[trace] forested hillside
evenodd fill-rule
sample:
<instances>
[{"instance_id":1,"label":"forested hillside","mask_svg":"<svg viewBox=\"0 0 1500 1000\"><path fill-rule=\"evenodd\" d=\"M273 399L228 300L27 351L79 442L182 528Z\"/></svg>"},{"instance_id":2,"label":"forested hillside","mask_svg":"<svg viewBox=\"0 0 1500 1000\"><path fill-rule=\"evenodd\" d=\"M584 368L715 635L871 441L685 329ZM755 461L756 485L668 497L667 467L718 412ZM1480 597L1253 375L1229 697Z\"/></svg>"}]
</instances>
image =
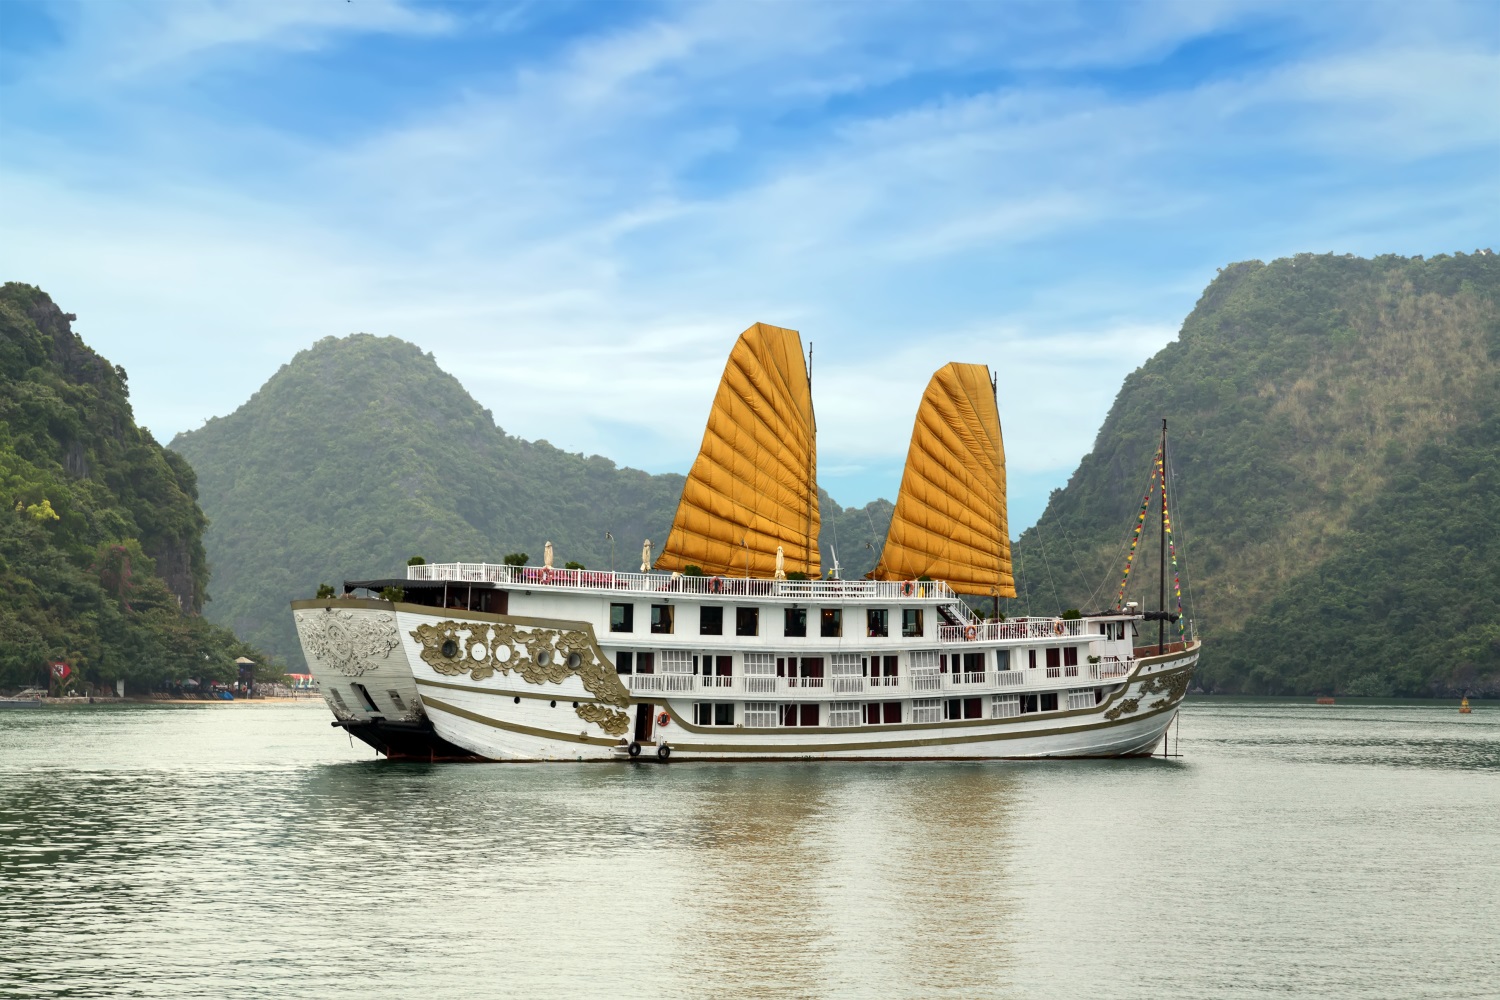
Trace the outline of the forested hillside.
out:
<instances>
[{"instance_id":1,"label":"forested hillside","mask_svg":"<svg viewBox=\"0 0 1500 1000\"><path fill-rule=\"evenodd\" d=\"M1210 689L1222 691L1413 695L1470 690L1500 693L1500 490L1500 258L1488 253L1421 258L1312 256L1231 265L1208 287L1174 342L1127 378L1090 454L1016 547L1021 593L1016 608L1101 607L1113 603L1130 531L1146 485L1162 416L1171 421L1175 514L1190 612L1207 639L1201 677ZM1155 605L1155 531L1148 531L1128 597Z\"/></svg>"},{"instance_id":2,"label":"forested hillside","mask_svg":"<svg viewBox=\"0 0 1500 1000\"><path fill-rule=\"evenodd\" d=\"M199 618L209 579L201 536L206 519L197 504L194 472L181 457L161 447L132 417L125 372L94 353L72 332L71 321L43 291L28 285L7 282L0 293L0 535L0 688L46 683L46 663L65 659L74 670L74 683L110 682L118 678L140 684L204 677L229 679L235 657L250 650L229 633Z\"/></svg>"},{"instance_id":3,"label":"forested hillside","mask_svg":"<svg viewBox=\"0 0 1500 1000\"><path fill-rule=\"evenodd\" d=\"M325 339L295 357L238 410L172 442L197 470L203 503L212 520L206 538L215 577L209 616L292 663L302 662L287 601L311 595L320 583L403 574L406 560L500 562L508 553L523 552L539 564L545 540L553 541L558 559L606 569L612 562L608 532L615 537L613 564L620 570L638 569L641 541L664 541L683 486L680 475L654 475L507 435L456 381L416 346L393 338L358 335ZM844 510L824 497L825 539L849 537L840 557L861 572L870 568L884 531L879 504ZM878 522L873 550L863 547Z\"/></svg>"}]
</instances>

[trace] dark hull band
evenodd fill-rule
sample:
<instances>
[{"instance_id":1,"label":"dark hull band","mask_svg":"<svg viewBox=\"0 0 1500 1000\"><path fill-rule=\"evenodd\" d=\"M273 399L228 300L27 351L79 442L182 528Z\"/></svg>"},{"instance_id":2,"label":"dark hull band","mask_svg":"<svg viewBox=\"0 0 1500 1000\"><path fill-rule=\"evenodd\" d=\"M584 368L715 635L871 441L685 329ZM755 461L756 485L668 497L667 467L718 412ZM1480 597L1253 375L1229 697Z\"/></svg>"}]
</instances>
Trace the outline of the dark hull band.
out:
<instances>
[{"instance_id":1,"label":"dark hull band","mask_svg":"<svg viewBox=\"0 0 1500 1000\"><path fill-rule=\"evenodd\" d=\"M391 721L377 718L366 721L333 721L332 726L345 729L350 735L369 745L390 761L420 762L480 761L484 759L446 740L437 734L430 720L424 719L419 722Z\"/></svg>"}]
</instances>

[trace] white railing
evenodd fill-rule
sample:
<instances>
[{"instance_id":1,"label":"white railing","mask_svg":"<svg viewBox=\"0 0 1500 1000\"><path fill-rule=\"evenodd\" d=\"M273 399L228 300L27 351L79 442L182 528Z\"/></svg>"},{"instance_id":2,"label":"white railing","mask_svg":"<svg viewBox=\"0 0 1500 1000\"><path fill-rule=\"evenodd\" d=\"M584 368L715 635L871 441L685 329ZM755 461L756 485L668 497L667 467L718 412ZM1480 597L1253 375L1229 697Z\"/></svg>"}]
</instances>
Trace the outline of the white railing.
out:
<instances>
[{"instance_id":1,"label":"white railing","mask_svg":"<svg viewBox=\"0 0 1500 1000\"><path fill-rule=\"evenodd\" d=\"M995 686L1002 687L1016 687L1025 685L1026 676L1024 671L1018 670L996 672L990 675Z\"/></svg>"},{"instance_id":2,"label":"white railing","mask_svg":"<svg viewBox=\"0 0 1500 1000\"><path fill-rule=\"evenodd\" d=\"M1118 657L1106 657L1099 662L1090 664L1090 676L1095 679L1106 679L1126 676L1130 672L1134 665L1133 659L1122 660Z\"/></svg>"},{"instance_id":3,"label":"white railing","mask_svg":"<svg viewBox=\"0 0 1500 1000\"><path fill-rule=\"evenodd\" d=\"M701 686L705 688L730 689L734 688L734 682L735 678L731 675L701 675Z\"/></svg>"},{"instance_id":4,"label":"white railing","mask_svg":"<svg viewBox=\"0 0 1500 1000\"><path fill-rule=\"evenodd\" d=\"M794 580L773 580L709 576L675 576L663 573L633 573L473 563L435 563L407 566L407 580L489 583L616 592L669 593L710 596L757 597L793 600L882 600L898 603L903 600L957 600L957 596L944 581Z\"/></svg>"},{"instance_id":5,"label":"white railing","mask_svg":"<svg viewBox=\"0 0 1500 1000\"><path fill-rule=\"evenodd\" d=\"M900 685L901 677L898 675L883 675L881 676L873 676L867 679L869 687L874 688L894 688Z\"/></svg>"},{"instance_id":6,"label":"white railing","mask_svg":"<svg viewBox=\"0 0 1500 1000\"><path fill-rule=\"evenodd\" d=\"M913 671L910 676L912 690L919 691L940 690L942 686L942 675L935 671Z\"/></svg>"},{"instance_id":7,"label":"white railing","mask_svg":"<svg viewBox=\"0 0 1500 1000\"><path fill-rule=\"evenodd\" d=\"M946 676L951 678L952 686L983 685L988 682L988 676L986 672L957 672Z\"/></svg>"},{"instance_id":8,"label":"white railing","mask_svg":"<svg viewBox=\"0 0 1500 1000\"><path fill-rule=\"evenodd\" d=\"M629 690L633 693L691 693L694 689L695 674L635 674L627 676Z\"/></svg>"},{"instance_id":9,"label":"white railing","mask_svg":"<svg viewBox=\"0 0 1500 1000\"><path fill-rule=\"evenodd\" d=\"M744 679L744 692L754 694L773 694L778 692L777 677L764 675L746 675Z\"/></svg>"},{"instance_id":10,"label":"white railing","mask_svg":"<svg viewBox=\"0 0 1500 1000\"><path fill-rule=\"evenodd\" d=\"M831 678L831 689L836 693L856 693L865 691L865 678L858 676L850 676L836 675Z\"/></svg>"},{"instance_id":11,"label":"white railing","mask_svg":"<svg viewBox=\"0 0 1500 1000\"><path fill-rule=\"evenodd\" d=\"M825 679L822 677L786 677L788 689L822 689L825 685Z\"/></svg>"},{"instance_id":12,"label":"white railing","mask_svg":"<svg viewBox=\"0 0 1500 1000\"><path fill-rule=\"evenodd\" d=\"M1045 669L1047 678L1052 679L1061 677L1061 668L1056 666L1047 666Z\"/></svg>"},{"instance_id":13,"label":"white railing","mask_svg":"<svg viewBox=\"0 0 1500 1000\"><path fill-rule=\"evenodd\" d=\"M1018 618L1005 621L976 623L968 625L939 625L938 638L940 643L975 642L994 642L1006 640L1040 639L1078 637L1086 635L1083 619L1040 618Z\"/></svg>"}]
</instances>

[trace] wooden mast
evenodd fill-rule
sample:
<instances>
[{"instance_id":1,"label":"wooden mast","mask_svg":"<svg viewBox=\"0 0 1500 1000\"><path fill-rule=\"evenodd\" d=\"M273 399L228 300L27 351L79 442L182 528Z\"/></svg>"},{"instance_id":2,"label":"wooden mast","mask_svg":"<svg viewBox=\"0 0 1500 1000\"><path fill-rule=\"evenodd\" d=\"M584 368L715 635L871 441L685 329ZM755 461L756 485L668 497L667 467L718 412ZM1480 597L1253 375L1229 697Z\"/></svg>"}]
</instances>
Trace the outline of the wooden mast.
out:
<instances>
[{"instance_id":1,"label":"wooden mast","mask_svg":"<svg viewBox=\"0 0 1500 1000\"><path fill-rule=\"evenodd\" d=\"M1162 418L1162 434L1160 451L1161 461L1161 484L1162 512L1160 530L1159 575L1159 609L1161 616L1158 621L1158 656L1164 652L1164 629L1166 618L1166 594L1165 581L1167 508L1166 465L1166 449L1167 419Z\"/></svg>"}]
</instances>

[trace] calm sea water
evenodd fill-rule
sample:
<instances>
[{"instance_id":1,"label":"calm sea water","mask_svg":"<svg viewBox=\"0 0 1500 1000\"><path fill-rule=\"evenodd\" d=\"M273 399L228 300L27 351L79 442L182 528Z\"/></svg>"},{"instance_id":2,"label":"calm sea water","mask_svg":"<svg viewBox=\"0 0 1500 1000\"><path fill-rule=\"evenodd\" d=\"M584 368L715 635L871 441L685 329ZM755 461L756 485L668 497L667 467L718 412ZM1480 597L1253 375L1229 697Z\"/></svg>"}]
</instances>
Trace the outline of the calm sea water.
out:
<instances>
[{"instance_id":1,"label":"calm sea water","mask_svg":"<svg viewBox=\"0 0 1500 1000\"><path fill-rule=\"evenodd\" d=\"M385 765L329 727L321 705L87 708L0 712L0 995L22 997L1018 997L1475 997L1500 995L1500 711L1489 704L1464 717L1451 704L1363 706L1190 699L1182 714L1180 760L967 765Z\"/></svg>"}]
</instances>

